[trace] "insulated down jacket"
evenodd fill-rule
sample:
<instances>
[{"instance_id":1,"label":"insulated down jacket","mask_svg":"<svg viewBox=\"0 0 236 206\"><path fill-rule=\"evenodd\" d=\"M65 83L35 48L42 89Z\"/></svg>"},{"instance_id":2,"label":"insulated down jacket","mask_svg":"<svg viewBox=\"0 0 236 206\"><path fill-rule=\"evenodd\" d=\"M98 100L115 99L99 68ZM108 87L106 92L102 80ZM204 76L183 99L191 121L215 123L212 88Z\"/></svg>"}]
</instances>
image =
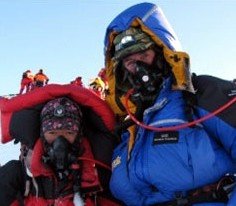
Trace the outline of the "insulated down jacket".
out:
<instances>
[{"instance_id":1,"label":"insulated down jacket","mask_svg":"<svg viewBox=\"0 0 236 206\"><path fill-rule=\"evenodd\" d=\"M172 132L156 132L147 130L139 127L137 131L135 144L128 160L128 146L129 132L125 132L122 136L122 142L115 150L113 154L113 161L112 165L113 169L110 185L112 192L117 198L123 201L128 205L154 205L158 203L173 200L177 194L185 195L187 191L198 188L217 182L227 173L233 174L236 170L235 163L236 158L235 151L236 128L228 124L217 117L214 117L203 124L191 128L187 128ZM144 124L159 127L170 127L188 122L184 113L186 105L181 91L174 91L170 89L170 82L168 78L154 105L146 110L144 114ZM236 203L234 192L228 204L234 206ZM198 107L197 111L199 115L208 113L203 109ZM210 205L226 205L219 203L213 203ZM207 203L197 204L200 205L207 205Z\"/></svg>"},{"instance_id":2,"label":"insulated down jacket","mask_svg":"<svg viewBox=\"0 0 236 206\"><path fill-rule=\"evenodd\" d=\"M98 196L97 205L104 205L117 206L116 202L109 200L111 196L107 186L109 181L110 175L109 165L111 161L112 151L115 144L115 139L111 132L114 127L114 114L106 103L86 88L76 86L71 84L65 85L51 84L25 94L8 99L3 98L0 100L1 120L1 142L6 143L14 139L16 143L19 142L23 145L32 150L32 155L28 163L30 169L25 171L21 161L11 161L0 167L0 204L6 206L12 205L17 206L24 201L24 205L32 205L45 206L49 205L62 206L71 206L76 205L73 201L75 196L72 190L63 195L56 195L54 184L57 182L53 171L42 162L42 156L44 153L44 145L40 137L40 113L42 108L45 103L55 98L65 96L75 101L81 106L83 114L83 137L81 141L82 154L78 158L78 164L73 164L74 169L82 168L79 174L80 180L80 191L84 196L89 195L85 199L86 205L91 206L95 204L93 198L94 193ZM63 182L63 189L72 189L72 180L69 175L68 182ZM27 188L27 180L31 180L34 184ZM26 173L29 175L26 179Z\"/></svg>"},{"instance_id":3,"label":"insulated down jacket","mask_svg":"<svg viewBox=\"0 0 236 206\"><path fill-rule=\"evenodd\" d=\"M236 107L235 104L219 115L215 116L203 122L192 127L171 131L156 132L136 126L136 138L133 148L129 154L129 139L131 135L130 130L124 131L121 142L116 148L113 153L112 167L113 171L110 183L110 188L114 196L122 201L127 205L132 206L158 205L164 202L173 201L180 197L186 197L187 193L192 190L216 183L227 173L232 174L236 172L236 120L235 115ZM172 28L159 7L150 3L142 3L131 7L119 14L110 24L107 28L105 39L105 53L106 71L110 92L106 99L117 115L123 116L127 115L122 97L116 95L116 91L115 86L116 78L114 70L115 64L112 58L114 50L114 46L112 42L117 34L127 29L132 26L138 26L145 32L150 35L152 39L159 47L163 48L164 56L171 67L176 81L180 80L177 73L182 71L189 72L186 66L189 62L189 58L187 54L181 51L180 43ZM164 80L163 86L153 105L144 111L143 120L144 124L156 127L170 127L182 124L189 121L186 114L186 100L181 89L181 85L173 85L172 76ZM212 112L234 97L227 95L232 91L236 89L229 82L208 76L194 77L193 83L197 92L195 95L197 102L194 106L194 110L193 119L198 119ZM221 206L225 205L232 206L236 205L236 191L233 191L227 203L219 202L203 202L196 204L190 204L196 206ZM119 104L116 99L120 100ZM223 85L227 85L225 89Z\"/></svg>"}]
</instances>

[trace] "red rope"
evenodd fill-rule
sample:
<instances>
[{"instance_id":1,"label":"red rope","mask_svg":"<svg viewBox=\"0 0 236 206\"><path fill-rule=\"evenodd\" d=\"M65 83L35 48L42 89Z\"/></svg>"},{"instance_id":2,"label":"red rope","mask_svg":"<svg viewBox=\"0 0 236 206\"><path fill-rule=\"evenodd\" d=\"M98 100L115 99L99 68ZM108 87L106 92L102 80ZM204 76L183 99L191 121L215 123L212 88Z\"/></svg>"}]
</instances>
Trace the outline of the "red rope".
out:
<instances>
[{"instance_id":1,"label":"red rope","mask_svg":"<svg viewBox=\"0 0 236 206\"><path fill-rule=\"evenodd\" d=\"M89 161L106 169L111 171L111 167L97 160L89 158L84 157L80 157L77 159L84 161Z\"/></svg>"},{"instance_id":2,"label":"red rope","mask_svg":"<svg viewBox=\"0 0 236 206\"><path fill-rule=\"evenodd\" d=\"M211 113L208 114L198 119L191 122L186 123L174 126L168 127L159 127L149 126L145 124L142 122L138 121L130 111L129 109L128 102L130 95L133 94L134 90L132 89L130 90L129 90L125 96L125 107L127 112L132 120L139 126L149 130L161 132L166 131L174 131L186 128L186 127L190 127L197 124L207 120L214 116L215 116L223 111L232 105L236 102L236 97L229 101L225 104Z\"/></svg>"}]
</instances>

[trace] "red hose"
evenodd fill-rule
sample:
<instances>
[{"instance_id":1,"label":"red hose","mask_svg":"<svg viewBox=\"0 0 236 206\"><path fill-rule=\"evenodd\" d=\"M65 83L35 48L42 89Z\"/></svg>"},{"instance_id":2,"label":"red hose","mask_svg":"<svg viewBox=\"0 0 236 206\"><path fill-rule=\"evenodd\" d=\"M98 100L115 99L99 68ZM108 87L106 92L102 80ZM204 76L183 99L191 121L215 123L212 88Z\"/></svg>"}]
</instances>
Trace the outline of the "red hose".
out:
<instances>
[{"instance_id":1,"label":"red hose","mask_svg":"<svg viewBox=\"0 0 236 206\"><path fill-rule=\"evenodd\" d=\"M132 120L139 126L149 130L161 132L166 131L174 131L186 128L186 127L190 127L197 124L207 120L208 119L220 113L232 105L236 102L236 97L235 97L219 108L211 113L208 114L198 119L191 122L186 123L174 126L168 127L159 127L149 126L145 124L142 122L138 121L130 111L129 109L128 102L130 95L133 94L134 90L132 89L130 90L129 90L125 96L125 107L127 112Z\"/></svg>"},{"instance_id":2,"label":"red hose","mask_svg":"<svg viewBox=\"0 0 236 206\"><path fill-rule=\"evenodd\" d=\"M111 171L111 167L97 160L90 158L83 157L79 157L79 160L84 161L88 161L93 163L99 166Z\"/></svg>"}]
</instances>

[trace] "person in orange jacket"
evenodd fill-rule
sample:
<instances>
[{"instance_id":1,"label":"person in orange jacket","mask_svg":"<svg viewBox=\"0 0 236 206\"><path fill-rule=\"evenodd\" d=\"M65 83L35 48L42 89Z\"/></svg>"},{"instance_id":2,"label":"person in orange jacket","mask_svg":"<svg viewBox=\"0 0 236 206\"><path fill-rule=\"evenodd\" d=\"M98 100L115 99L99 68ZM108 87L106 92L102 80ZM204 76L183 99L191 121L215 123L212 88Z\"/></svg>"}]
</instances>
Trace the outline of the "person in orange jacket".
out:
<instances>
[{"instance_id":1,"label":"person in orange jacket","mask_svg":"<svg viewBox=\"0 0 236 206\"><path fill-rule=\"evenodd\" d=\"M37 74L36 73L34 77L35 87L42 87L48 84L49 79L45 73L44 75L43 69L40 69L38 73Z\"/></svg>"}]
</instances>

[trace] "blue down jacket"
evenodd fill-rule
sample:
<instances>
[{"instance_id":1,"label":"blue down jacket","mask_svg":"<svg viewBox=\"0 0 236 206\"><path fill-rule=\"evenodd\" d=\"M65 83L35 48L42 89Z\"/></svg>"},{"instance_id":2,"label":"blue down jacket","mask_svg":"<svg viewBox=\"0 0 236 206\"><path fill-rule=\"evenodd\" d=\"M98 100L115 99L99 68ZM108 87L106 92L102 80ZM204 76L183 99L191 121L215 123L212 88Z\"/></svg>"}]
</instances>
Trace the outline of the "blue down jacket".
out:
<instances>
[{"instance_id":1,"label":"blue down jacket","mask_svg":"<svg viewBox=\"0 0 236 206\"><path fill-rule=\"evenodd\" d=\"M185 195L188 190L199 188L217 182L227 173L235 173L236 169L235 165L236 155L236 119L231 111L235 111L236 104L233 110L228 109L223 115L216 116L192 128L187 128L174 132L157 132L151 131L141 128L137 128L136 139L134 146L128 159L128 144L130 135L128 131L123 133L121 142L114 151L112 164L113 168L113 172L110 182L110 188L115 197L121 200L127 205L134 206L151 205L172 200L179 194ZM105 61L108 73L108 77L112 80L114 77L114 66L111 59L113 50L112 40L116 34L125 30L131 26L137 24L137 20L143 30L152 34L152 38L159 46L163 47L163 51L172 51L174 55L179 55L181 51L181 46L176 35L159 7L150 3L141 3L129 8L118 15L108 26L105 38ZM164 127L181 124L187 122L185 111L186 107L186 102L181 91L171 90L171 79L165 79L163 87L153 106L145 111L143 120L145 124L160 127ZM201 99L196 106L194 118L199 118L213 111L228 100L222 99L216 88L222 88L220 84L216 87L214 82L222 82L213 78L203 77L202 91L197 94ZM236 192L233 192L227 205L232 206L236 206ZM227 204L220 203L202 203L194 205L203 206L211 205L218 206L222 206ZM227 95L224 89L218 89L222 91L222 97ZM172 66L175 65L165 57L168 63ZM207 90L206 89L210 84L211 88ZM111 90L111 95L116 92Z\"/></svg>"},{"instance_id":2,"label":"blue down jacket","mask_svg":"<svg viewBox=\"0 0 236 206\"><path fill-rule=\"evenodd\" d=\"M166 132L167 135L172 135L173 139L165 142L158 139L158 132L149 131L142 128L138 128L135 143L128 162L127 151L129 132L123 134L121 143L115 150L113 156L113 172L110 183L110 187L114 195L128 205L138 206L139 205L150 205L174 199L177 193L185 195L187 191L207 185L216 182L227 173L233 173L236 171L235 164L235 149L236 129L225 123L216 116L211 121L217 121L214 123L210 122L211 126L209 130L213 129L211 137L201 125L183 129L176 132ZM146 110L144 116L144 123L148 125L163 127L171 126L185 123L187 120L184 113L185 103L181 91L173 91L170 87L170 79L167 79L161 92L154 105ZM227 205L236 205L235 193ZM195 205L226 205L221 203L203 203ZM217 133L217 129L220 134L218 137L212 135ZM199 113L204 112L199 107ZM223 144L218 143L220 139ZM162 136L165 132L161 132ZM215 124L218 128L214 127Z\"/></svg>"}]
</instances>

